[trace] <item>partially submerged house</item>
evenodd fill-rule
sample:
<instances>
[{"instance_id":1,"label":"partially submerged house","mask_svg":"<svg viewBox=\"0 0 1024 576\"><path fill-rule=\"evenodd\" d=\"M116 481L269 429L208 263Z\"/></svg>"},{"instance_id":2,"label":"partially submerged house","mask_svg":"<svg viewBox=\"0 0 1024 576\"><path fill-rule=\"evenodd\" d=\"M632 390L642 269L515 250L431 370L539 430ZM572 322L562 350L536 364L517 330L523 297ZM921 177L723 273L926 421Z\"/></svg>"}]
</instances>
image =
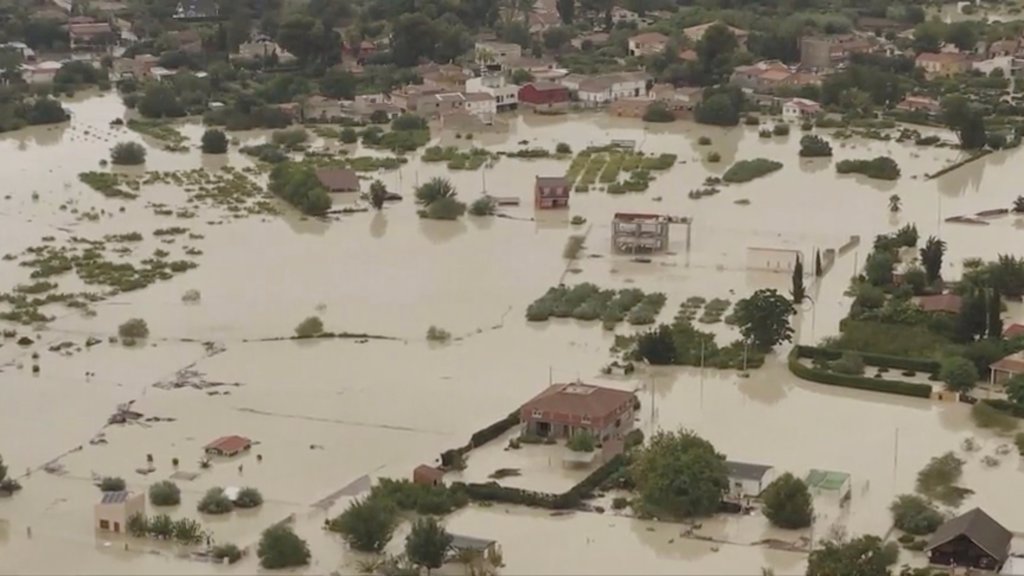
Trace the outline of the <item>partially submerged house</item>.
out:
<instances>
[{"instance_id":1,"label":"partially submerged house","mask_svg":"<svg viewBox=\"0 0 1024 576\"><path fill-rule=\"evenodd\" d=\"M315 174L320 183L326 188L328 192L335 193L358 192L360 188L358 176L353 170L344 168L324 168L316 170Z\"/></svg>"},{"instance_id":2,"label":"partially submerged house","mask_svg":"<svg viewBox=\"0 0 1024 576\"><path fill-rule=\"evenodd\" d=\"M125 491L114 491L112 492L103 492L100 501L94 506L94 527L98 530L117 533L126 532L128 519L136 514L145 515L145 494L141 493L135 494Z\"/></svg>"},{"instance_id":3,"label":"partially submerged house","mask_svg":"<svg viewBox=\"0 0 1024 576\"><path fill-rule=\"evenodd\" d=\"M495 540L455 534L450 534L452 539L449 545L449 550L453 556L465 558L467 556L475 557L479 559L493 558L495 555L500 553L500 548Z\"/></svg>"},{"instance_id":4,"label":"partially submerged house","mask_svg":"<svg viewBox=\"0 0 1024 576\"><path fill-rule=\"evenodd\" d=\"M518 101L522 106L532 108L536 111L561 111L569 108L570 96L568 88L557 83L542 81L527 83L518 90Z\"/></svg>"},{"instance_id":5,"label":"partially submerged house","mask_svg":"<svg viewBox=\"0 0 1024 576\"><path fill-rule=\"evenodd\" d=\"M640 252L645 253L661 252L667 250L669 242L669 233L670 219L663 215L640 213L615 213L612 222L612 249L617 252L631 254Z\"/></svg>"},{"instance_id":6,"label":"partially submerged house","mask_svg":"<svg viewBox=\"0 0 1024 576\"><path fill-rule=\"evenodd\" d=\"M979 508L975 508L942 524L930 538L925 549L931 564L951 567L997 571L1007 561L1012 533Z\"/></svg>"},{"instance_id":7,"label":"partially submerged house","mask_svg":"<svg viewBox=\"0 0 1024 576\"><path fill-rule=\"evenodd\" d=\"M204 447L204 452L209 455L213 455L227 457L232 457L250 450L253 442L248 438L236 435L231 435L218 438L211 442Z\"/></svg>"},{"instance_id":8,"label":"partially submerged house","mask_svg":"<svg viewBox=\"0 0 1024 576\"><path fill-rule=\"evenodd\" d=\"M547 177L537 176L535 179L534 196L535 200L535 208L542 209L552 209L567 208L569 203L570 189L570 185L567 179L561 176L553 177Z\"/></svg>"},{"instance_id":9,"label":"partially submerged house","mask_svg":"<svg viewBox=\"0 0 1024 576\"><path fill-rule=\"evenodd\" d=\"M524 425L526 432L543 437L569 437L580 431L590 432L599 442L624 434L632 429L637 400L633 392L575 382L552 385L520 407L520 418Z\"/></svg>"},{"instance_id":10,"label":"partially submerged house","mask_svg":"<svg viewBox=\"0 0 1024 576\"><path fill-rule=\"evenodd\" d=\"M439 468L427 465L418 465L413 471L412 480L414 484L430 486L443 486L443 481L444 471L440 470Z\"/></svg>"},{"instance_id":11,"label":"partially submerged house","mask_svg":"<svg viewBox=\"0 0 1024 576\"><path fill-rule=\"evenodd\" d=\"M918 307L925 312L936 313L959 314L963 304L963 300L961 296L954 294L939 294L935 295L928 295L917 297L914 300Z\"/></svg>"},{"instance_id":12,"label":"partially submerged house","mask_svg":"<svg viewBox=\"0 0 1024 576\"><path fill-rule=\"evenodd\" d=\"M1003 384L1010 379L1018 375L1024 374L1024 351L1018 351L1004 357L988 366L991 372L990 381L991 384Z\"/></svg>"},{"instance_id":13,"label":"partially submerged house","mask_svg":"<svg viewBox=\"0 0 1024 576\"><path fill-rule=\"evenodd\" d=\"M758 497L777 476L773 466L733 461L726 461L729 486L728 495L735 499Z\"/></svg>"},{"instance_id":14,"label":"partially submerged house","mask_svg":"<svg viewBox=\"0 0 1024 576\"><path fill-rule=\"evenodd\" d=\"M812 491L818 493L832 493L841 501L848 499L851 494L852 484L850 475L844 472L815 469L811 469L804 481Z\"/></svg>"}]
</instances>

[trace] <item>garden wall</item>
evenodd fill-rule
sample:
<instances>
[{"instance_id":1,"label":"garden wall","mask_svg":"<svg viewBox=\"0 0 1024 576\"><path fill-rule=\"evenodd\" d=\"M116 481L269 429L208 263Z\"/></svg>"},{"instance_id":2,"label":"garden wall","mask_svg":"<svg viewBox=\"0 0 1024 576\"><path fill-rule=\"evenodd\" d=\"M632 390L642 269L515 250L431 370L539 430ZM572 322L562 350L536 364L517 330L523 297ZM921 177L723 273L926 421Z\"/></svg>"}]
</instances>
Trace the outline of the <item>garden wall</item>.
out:
<instances>
[{"instance_id":1,"label":"garden wall","mask_svg":"<svg viewBox=\"0 0 1024 576\"><path fill-rule=\"evenodd\" d=\"M442 467L449 467L456 459L456 455L460 458L473 449L481 446L499 437L503 434L515 427L521 422L518 409L504 418L485 427L471 435L470 440L466 445L445 451L441 455Z\"/></svg>"},{"instance_id":2,"label":"garden wall","mask_svg":"<svg viewBox=\"0 0 1024 576\"><path fill-rule=\"evenodd\" d=\"M799 345L796 347L801 358L820 358L832 361L840 359L844 352L851 352L859 355L866 365L934 374L938 373L941 367L940 362L932 359L896 356L881 354L867 353L849 350L843 350Z\"/></svg>"},{"instance_id":3,"label":"garden wall","mask_svg":"<svg viewBox=\"0 0 1024 576\"><path fill-rule=\"evenodd\" d=\"M930 398L932 391L931 386L923 384L888 380L884 379L836 373L807 366L800 362L800 358L814 358L814 354L822 355L834 352L811 347L797 346L791 351L788 360L788 365L791 372L799 378L823 384L923 398Z\"/></svg>"}]
</instances>

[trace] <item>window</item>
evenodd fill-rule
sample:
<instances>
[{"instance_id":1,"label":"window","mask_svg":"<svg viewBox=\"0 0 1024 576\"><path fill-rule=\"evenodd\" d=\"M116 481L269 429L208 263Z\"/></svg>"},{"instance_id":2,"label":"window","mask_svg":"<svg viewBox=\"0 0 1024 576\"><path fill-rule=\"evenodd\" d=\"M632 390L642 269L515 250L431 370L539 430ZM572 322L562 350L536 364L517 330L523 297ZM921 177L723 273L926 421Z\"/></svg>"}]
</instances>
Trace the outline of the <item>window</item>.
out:
<instances>
[{"instance_id":1,"label":"window","mask_svg":"<svg viewBox=\"0 0 1024 576\"><path fill-rule=\"evenodd\" d=\"M584 415L581 419L581 422L584 424L589 424L591 423L591 419L588 415Z\"/></svg>"},{"instance_id":2,"label":"window","mask_svg":"<svg viewBox=\"0 0 1024 576\"><path fill-rule=\"evenodd\" d=\"M110 524L108 520L102 519L99 522L99 528L103 530L109 530L110 528Z\"/></svg>"},{"instance_id":3,"label":"window","mask_svg":"<svg viewBox=\"0 0 1024 576\"><path fill-rule=\"evenodd\" d=\"M543 412L541 410L535 409L532 412L532 417L535 418L540 418L543 416Z\"/></svg>"}]
</instances>

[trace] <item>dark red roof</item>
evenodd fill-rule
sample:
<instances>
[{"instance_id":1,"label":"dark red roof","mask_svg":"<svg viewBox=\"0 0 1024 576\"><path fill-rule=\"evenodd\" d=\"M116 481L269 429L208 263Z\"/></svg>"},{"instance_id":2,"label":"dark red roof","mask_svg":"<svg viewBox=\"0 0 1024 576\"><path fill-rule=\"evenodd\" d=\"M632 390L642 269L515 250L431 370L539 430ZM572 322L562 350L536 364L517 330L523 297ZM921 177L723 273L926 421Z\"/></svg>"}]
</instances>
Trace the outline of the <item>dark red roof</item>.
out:
<instances>
[{"instance_id":1,"label":"dark red roof","mask_svg":"<svg viewBox=\"0 0 1024 576\"><path fill-rule=\"evenodd\" d=\"M321 169L316 171L316 175L321 184L330 191L357 191L360 189L358 176L355 172L349 169Z\"/></svg>"},{"instance_id":2,"label":"dark red roof","mask_svg":"<svg viewBox=\"0 0 1024 576\"><path fill-rule=\"evenodd\" d=\"M525 404L522 409L532 411L537 410L554 414L560 414L577 417L603 418L614 413L624 405L636 401L633 392L578 383L573 383L552 385Z\"/></svg>"},{"instance_id":3,"label":"dark red roof","mask_svg":"<svg viewBox=\"0 0 1024 576\"><path fill-rule=\"evenodd\" d=\"M239 451L251 446L252 442L249 438L236 435L231 435L218 438L205 446L204 450L217 450L226 453L230 453Z\"/></svg>"},{"instance_id":4,"label":"dark red roof","mask_svg":"<svg viewBox=\"0 0 1024 576\"><path fill-rule=\"evenodd\" d=\"M1024 325L1016 323L1009 325L1004 331L1003 334L1003 338L1008 339L1016 338L1024 335Z\"/></svg>"},{"instance_id":5,"label":"dark red roof","mask_svg":"<svg viewBox=\"0 0 1024 576\"><path fill-rule=\"evenodd\" d=\"M917 304L923 311L930 312L940 312L959 313L962 307L962 298L954 294L942 294L938 295L932 295L922 296L917 298Z\"/></svg>"}]
</instances>

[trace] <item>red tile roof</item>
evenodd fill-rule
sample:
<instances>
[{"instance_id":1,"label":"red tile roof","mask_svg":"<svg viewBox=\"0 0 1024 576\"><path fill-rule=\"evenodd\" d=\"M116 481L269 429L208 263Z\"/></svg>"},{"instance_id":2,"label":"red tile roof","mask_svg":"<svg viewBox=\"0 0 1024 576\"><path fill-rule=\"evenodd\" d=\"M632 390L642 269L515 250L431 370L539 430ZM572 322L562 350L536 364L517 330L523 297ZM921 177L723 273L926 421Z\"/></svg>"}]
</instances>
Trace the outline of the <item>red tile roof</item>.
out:
<instances>
[{"instance_id":1,"label":"red tile roof","mask_svg":"<svg viewBox=\"0 0 1024 576\"><path fill-rule=\"evenodd\" d=\"M330 191L338 192L357 191L360 189L358 176L355 172L349 169L320 169L316 171L316 176L322 185Z\"/></svg>"},{"instance_id":2,"label":"red tile roof","mask_svg":"<svg viewBox=\"0 0 1024 576\"><path fill-rule=\"evenodd\" d=\"M524 410L545 412L551 414L558 414L574 417L586 417L600 419L615 413L624 405L634 402L635 397L632 392L578 383L573 383L552 385L522 406Z\"/></svg>"},{"instance_id":3,"label":"red tile roof","mask_svg":"<svg viewBox=\"0 0 1024 576\"><path fill-rule=\"evenodd\" d=\"M1016 352L1005 357L989 365L992 370L1007 372L1015 375L1018 374L1024 374L1024 353L1020 352Z\"/></svg>"},{"instance_id":4,"label":"red tile roof","mask_svg":"<svg viewBox=\"0 0 1024 576\"><path fill-rule=\"evenodd\" d=\"M231 435L218 438L205 446L203 450L216 450L227 453L237 452L251 446L252 442L249 438L236 435Z\"/></svg>"},{"instance_id":5,"label":"red tile roof","mask_svg":"<svg viewBox=\"0 0 1024 576\"><path fill-rule=\"evenodd\" d=\"M1016 323L1009 325L1004 331L1003 334L1003 339L1011 339L1019 337L1024 335L1024 325Z\"/></svg>"},{"instance_id":6,"label":"red tile roof","mask_svg":"<svg viewBox=\"0 0 1024 576\"><path fill-rule=\"evenodd\" d=\"M962 305L962 298L954 294L941 294L939 295L933 295L923 296L916 298L916 302L921 309L926 312L947 312L956 314L960 312Z\"/></svg>"}]
</instances>

